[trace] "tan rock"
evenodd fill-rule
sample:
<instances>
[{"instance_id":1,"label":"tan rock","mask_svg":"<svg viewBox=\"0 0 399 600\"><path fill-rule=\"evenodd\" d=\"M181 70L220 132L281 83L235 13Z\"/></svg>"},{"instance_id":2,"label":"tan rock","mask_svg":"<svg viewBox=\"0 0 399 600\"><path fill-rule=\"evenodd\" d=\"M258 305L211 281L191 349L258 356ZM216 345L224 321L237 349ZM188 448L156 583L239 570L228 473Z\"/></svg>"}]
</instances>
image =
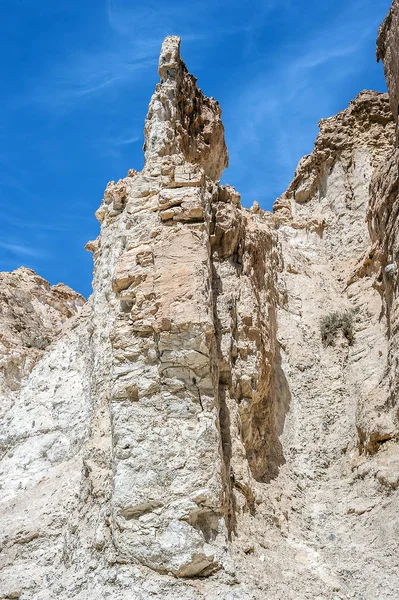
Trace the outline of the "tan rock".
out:
<instances>
[{"instance_id":1,"label":"tan rock","mask_svg":"<svg viewBox=\"0 0 399 600\"><path fill-rule=\"evenodd\" d=\"M393 0L391 7L386 18L380 27L378 34L377 45L377 61L383 60L385 76L388 88L391 109L396 123L398 124L399 84L399 4L397 0Z\"/></svg>"},{"instance_id":2,"label":"tan rock","mask_svg":"<svg viewBox=\"0 0 399 600\"><path fill-rule=\"evenodd\" d=\"M213 98L206 98L196 84L196 80L188 71L180 56L180 38L171 35L163 42L159 62L159 73L162 79L151 100L145 126L145 162L153 168L157 164L161 164L171 159L178 165L185 162L200 165L211 179L218 179L228 164L227 150L225 145L223 125L220 118L221 112L219 105Z\"/></svg>"},{"instance_id":3,"label":"tan rock","mask_svg":"<svg viewBox=\"0 0 399 600\"><path fill-rule=\"evenodd\" d=\"M26 377L54 340L58 338L61 332L63 323L73 316L77 314L85 302L84 298L65 285L59 284L52 286L30 269L22 267L10 273L0 273L0 386L10 387L13 391L18 389L22 380Z\"/></svg>"}]
</instances>

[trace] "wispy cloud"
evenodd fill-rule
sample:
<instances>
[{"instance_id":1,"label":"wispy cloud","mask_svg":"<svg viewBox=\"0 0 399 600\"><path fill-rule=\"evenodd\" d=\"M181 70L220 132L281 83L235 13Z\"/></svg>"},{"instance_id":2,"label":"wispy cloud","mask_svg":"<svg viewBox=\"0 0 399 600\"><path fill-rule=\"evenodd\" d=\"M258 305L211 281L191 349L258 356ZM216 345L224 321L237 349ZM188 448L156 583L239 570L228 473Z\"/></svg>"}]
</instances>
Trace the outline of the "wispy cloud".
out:
<instances>
[{"instance_id":1,"label":"wispy cloud","mask_svg":"<svg viewBox=\"0 0 399 600\"><path fill-rule=\"evenodd\" d=\"M359 61L365 58L362 54L365 43L375 36L380 17L377 10L374 15L361 10L363 2L359 1L351 4L344 14L337 15L335 23L329 23L329 29L317 32L303 44L303 40L287 44L284 51L272 60L266 56L265 69L251 81L247 82L245 89L236 96L232 93L228 104L224 108L227 123L233 114L234 130L231 134L229 142L232 169L237 173L241 169L241 181L245 181L242 191L249 204L254 198L270 204L278 194L283 192L301 155L311 151L317 122L322 117L327 116L336 99L343 81L347 82L359 67ZM252 177L250 169L266 172L262 187L256 177ZM273 164L272 172L267 173L269 164ZM252 156L253 160L248 162L248 156ZM280 192L275 190L281 184Z\"/></svg>"},{"instance_id":2,"label":"wispy cloud","mask_svg":"<svg viewBox=\"0 0 399 600\"><path fill-rule=\"evenodd\" d=\"M256 6L262 17L257 20L252 17L241 23L223 23L218 13L228 15L239 5L238 0L221 0L210 7L208 2L193 4L188 11L186 1L178 0L167 4L158 2L144 1L132 3L127 0L105 0L105 24L99 32L97 42L94 46L77 48L53 64L49 70L40 74L35 73L35 80L31 82L31 89L25 98L47 110L60 115L71 111L79 104L108 93L127 84L132 85L141 81L145 72L153 72L163 37L170 34L179 34L186 44L213 39L212 26L217 28L218 38L240 34L250 35L254 28L259 28L265 15L276 6L278 0L255 0L253 10Z\"/></svg>"},{"instance_id":3,"label":"wispy cloud","mask_svg":"<svg viewBox=\"0 0 399 600\"><path fill-rule=\"evenodd\" d=\"M21 230L21 236L23 231L28 231L37 233L40 232L70 232L71 226L72 218L68 219L68 215L64 215L63 223L52 223L44 220L40 221L34 219L30 219L28 215L24 217L19 216L15 216L8 214L2 216L2 222L11 228ZM81 218L81 220L88 220ZM89 221L92 222L93 218Z\"/></svg>"},{"instance_id":4,"label":"wispy cloud","mask_svg":"<svg viewBox=\"0 0 399 600\"><path fill-rule=\"evenodd\" d=\"M32 258L44 258L45 254L41 251L39 251L35 248L27 246L23 246L19 244L0 241L0 248L9 252L16 256L18 258L22 258L22 259L27 257Z\"/></svg>"},{"instance_id":5,"label":"wispy cloud","mask_svg":"<svg viewBox=\"0 0 399 600\"><path fill-rule=\"evenodd\" d=\"M131 4L113 0L106 0L106 23L99 32L97 44L87 47L80 47L69 53L61 60L55 63L49 71L42 74L33 85L29 100L52 112L60 114L74 110L78 104L88 101L122 87L127 84L131 85L140 80L146 70L152 69L156 63L160 42L165 30L172 27L174 10L160 5L155 6L150 3L136 3L133 9Z\"/></svg>"},{"instance_id":6,"label":"wispy cloud","mask_svg":"<svg viewBox=\"0 0 399 600\"><path fill-rule=\"evenodd\" d=\"M71 57L62 65L57 67L57 73L44 75L44 80L33 89L30 100L47 110L61 114L75 109L76 105L84 101L88 101L102 93L106 93L110 90L122 86L128 82L132 85L139 77L141 72L153 64L151 57L155 57L155 42L154 45L154 52L146 57L139 56L134 48L107 51L101 48L96 52L82 52ZM136 56L136 59L128 59L127 56Z\"/></svg>"},{"instance_id":7,"label":"wispy cloud","mask_svg":"<svg viewBox=\"0 0 399 600\"><path fill-rule=\"evenodd\" d=\"M141 135L133 135L128 137L120 136L122 137L114 139L114 144L117 146L124 146L136 143L143 140Z\"/></svg>"},{"instance_id":8,"label":"wispy cloud","mask_svg":"<svg viewBox=\"0 0 399 600\"><path fill-rule=\"evenodd\" d=\"M0 189L10 189L15 190L24 194L24 195L31 196L33 195L28 191L26 187L21 180L21 179L13 175L12 173L8 172L7 173L5 168L3 173L0 168Z\"/></svg>"}]
</instances>

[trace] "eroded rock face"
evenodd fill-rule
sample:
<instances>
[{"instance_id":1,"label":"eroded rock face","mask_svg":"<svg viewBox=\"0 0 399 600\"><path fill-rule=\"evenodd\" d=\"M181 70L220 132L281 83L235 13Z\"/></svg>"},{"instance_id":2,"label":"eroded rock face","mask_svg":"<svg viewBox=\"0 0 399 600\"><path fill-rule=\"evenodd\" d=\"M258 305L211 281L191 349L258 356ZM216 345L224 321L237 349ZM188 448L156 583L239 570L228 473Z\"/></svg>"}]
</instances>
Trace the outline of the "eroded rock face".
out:
<instances>
[{"instance_id":1,"label":"eroded rock face","mask_svg":"<svg viewBox=\"0 0 399 600\"><path fill-rule=\"evenodd\" d=\"M180 39L172 35L163 42L159 64L160 81L151 100L145 127L145 166L140 174L131 168L126 178L108 184L97 217L101 224L101 235L85 247L94 254L93 296L78 314L72 316L82 300L70 290L49 288L30 271L10 275L31 281L23 306L33 305L34 318L24 323L23 336L52 327L71 316L44 354L37 348L34 363L3 385L6 439L0 474L1 491L0 518L1 545L0 597L42 600L51 598L176 599L215 599L396 598L398 583L398 464L396 344L396 213L397 165L394 124L387 95L363 91L344 112L322 122L313 153L302 160L286 193L276 202L274 214L241 207L238 191L218 181L228 161L218 103L204 96L180 58ZM320 319L337 310L351 316L350 332L337 328L332 346L323 345ZM36 300L45 298L46 310L42 315ZM13 333L7 316L9 345Z\"/></svg>"},{"instance_id":2,"label":"eroded rock face","mask_svg":"<svg viewBox=\"0 0 399 600\"><path fill-rule=\"evenodd\" d=\"M228 164L228 159L220 108L218 102L212 98L206 98L196 84L196 79L188 71L180 56L180 38L170 35L163 43L159 60L159 74L161 79L151 100L145 126L145 142L144 146L146 166L154 167L159 164L184 165L185 162L201 166L207 176L214 180L219 179L224 169ZM184 183L184 168L182 174L183 180L180 185Z\"/></svg>"},{"instance_id":3,"label":"eroded rock face","mask_svg":"<svg viewBox=\"0 0 399 600\"><path fill-rule=\"evenodd\" d=\"M231 434L227 423L227 392L242 408L245 424L242 436L249 460L261 478L266 467L259 465L265 454L263 437L266 427L255 408L263 403L265 415L269 410L261 389L268 386L270 367L264 366L270 329L261 313L271 300L265 279L272 281L273 233L264 227L265 240L259 231L250 232L252 217L241 209L238 195L231 187L222 188L216 180L228 162L219 107L214 100L205 98L179 56L179 38L166 38L160 55L160 82L150 104L146 125L146 161L143 173L130 173L130 177L109 186L98 214L103 226L95 251L95 268L100 278L105 270L111 274L112 296L108 307L114 318L110 334L112 349L110 404L115 449L112 506L114 540L121 559L136 560L159 572L171 572L179 576L205 575L221 569L225 558L225 546L235 526L232 490ZM116 255L111 269L108 248L112 245ZM249 440L257 421L258 442ZM265 283L265 290L258 294L257 278ZM242 367L242 360L254 363L250 371ZM233 360L235 374L229 375ZM240 286L249 290L240 295Z\"/></svg>"},{"instance_id":4,"label":"eroded rock face","mask_svg":"<svg viewBox=\"0 0 399 600\"><path fill-rule=\"evenodd\" d=\"M382 308L387 325L388 351L387 370L380 384L385 390L384 401L374 405L378 410L379 417L367 431L370 451L376 452L381 445L391 440L397 440L399 436L398 399L399 372L398 367L398 337L397 333L399 321L397 283L399 242L398 235L398 222L399 154L397 137L395 151L391 152L374 176L371 184L368 222L372 244L366 263L366 269L375 271L375 286L381 294ZM399 59L398 47L399 33L399 3L394 1L386 19L380 28L377 43L377 59L383 61L392 112L397 126L398 120Z\"/></svg>"},{"instance_id":5,"label":"eroded rock face","mask_svg":"<svg viewBox=\"0 0 399 600\"><path fill-rule=\"evenodd\" d=\"M29 269L22 267L13 272L0 274L0 379L2 387L14 390L19 389L21 381L26 377L51 343L59 336L63 323L76 314L85 302L84 298L62 283L51 287L48 282Z\"/></svg>"},{"instance_id":6,"label":"eroded rock face","mask_svg":"<svg viewBox=\"0 0 399 600\"><path fill-rule=\"evenodd\" d=\"M389 92L389 97L391 109L396 123L398 122L399 88L399 4L397 0L393 0L390 10L386 18L380 27L377 42L377 61L383 60L385 76Z\"/></svg>"},{"instance_id":7,"label":"eroded rock face","mask_svg":"<svg viewBox=\"0 0 399 600\"><path fill-rule=\"evenodd\" d=\"M355 155L362 152L368 155L368 163L374 168L385 161L392 151L394 140L392 117L388 100L388 95L370 91L363 91L352 101L347 109L330 118L321 120L319 124L320 132L316 140L314 150L310 155L303 157L298 166L294 178L286 192L275 202L274 211L279 220L300 212L300 206L325 192L325 183L330 172L339 163L349 179L351 173L356 167ZM349 180L344 181L345 191L342 209L349 213L354 207L347 203L354 197L353 186ZM309 224L314 229L323 227L320 217L314 210L313 223ZM296 227L300 227L298 220L294 219Z\"/></svg>"},{"instance_id":8,"label":"eroded rock face","mask_svg":"<svg viewBox=\"0 0 399 600\"><path fill-rule=\"evenodd\" d=\"M320 546L315 560L329 565L330 584L335 580L343 597L372 597L380 585L386 598L394 597L398 577L390 569L390 553L396 546L395 534L397 522L393 516L396 502L398 473L394 457L397 453L389 377L388 323L382 315L381 297L377 289L379 267L373 258L377 252L367 222L373 212L370 184L378 177L395 151L394 121L390 113L387 95L363 91L344 112L322 122L313 153L301 161L291 185L275 207L284 266L280 282L285 288L285 302L278 311L277 335L284 350L285 363L284 370L292 397L281 438L285 460L277 478L269 487L281 491L287 502L281 517L281 526L293 537L304 531L303 540ZM333 346L323 345L321 320L336 311L349 315L352 322L350 336L337 329ZM383 581L374 580L365 551L372 543L384 574ZM387 532L384 523L392 523L392 532ZM286 504L280 499L280 510Z\"/></svg>"}]
</instances>

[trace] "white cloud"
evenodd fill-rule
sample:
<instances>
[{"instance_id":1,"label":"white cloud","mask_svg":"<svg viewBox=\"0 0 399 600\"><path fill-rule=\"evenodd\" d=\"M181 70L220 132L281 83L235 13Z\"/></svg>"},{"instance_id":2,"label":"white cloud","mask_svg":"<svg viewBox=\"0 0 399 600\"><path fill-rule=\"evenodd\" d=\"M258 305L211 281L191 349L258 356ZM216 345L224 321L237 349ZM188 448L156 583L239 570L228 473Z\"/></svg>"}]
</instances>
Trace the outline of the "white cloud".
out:
<instances>
[{"instance_id":1,"label":"white cloud","mask_svg":"<svg viewBox=\"0 0 399 600\"><path fill-rule=\"evenodd\" d=\"M132 135L127 137L121 136L120 138L116 138L114 142L115 146L123 146L133 144L142 141L142 136L138 135Z\"/></svg>"},{"instance_id":2,"label":"white cloud","mask_svg":"<svg viewBox=\"0 0 399 600\"><path fill-rule=\"evenodd\" d=\"M20 244L6 242L0 241L0 248L10 252L18 257L42 258L45 256L43 252L36 249L28 246L24 246Z\"/></svg>"},{"instance_id":3,"label":"white cloud","mask_svg":"<svg viewBox=\"0 0 399 600\"><path fill-rule=\"evenodd\" d=\"M227 103L223 107L229 135L229 146L233 176L242 170L238 179L245 187L240 190L249 204L255 198L270 202L275 201L277 181L281 182L280 194L284 191L305 148L310 153L319 118L329 116L338 96L342 99L341 88L348 88L347 84L362 60L374 60L374 56L364 56L364 44L375 37L381 11L375 8L371 11L366 11L362 0L353 3L324 30L316 32L304 45L302 37L299 43L294 40L286 45L278 56L265 56L260 59L259 75L247 82L244 89L236 94L233 89ZM346 98L342 109L351 98ZM224 179L229 180L229 172ZM264 185L259 185L262 177Z\"/></svg>"},{"instance_id":4,"label":"white cloud","mask_svg":"<svg viewBox=\"0 0 399 600\"><path fill-rule=\"evenodd\" d=\"M69 51L65 57L57 62L46 72L35 74L35 80L30 81L31 91L26 96L26 101L38 104L43 108L57 114L62 114L73 110L79 103L84 102L127 84L140 83L146 71L153 73L162 41L166 35L176 34L181 36L185 44L205 41L212 38L244 34L249 38L253 30L260 27L268 12L277 4L278 0L256 0L246 20L240 24L232 23L221 23L220 14L230 15L241 3L235 0L220 0L216 3L208 2L197 2L188 8L184 0L175 0L169 3L144 1L132 3L126 0L106 0L106 17L105 22L98 32L98 42L94 46L77 48ZM203 46L198 45L198 51L202 53ZM284 6L290 1L286 0Z\"/></svg>"}]
</instances>

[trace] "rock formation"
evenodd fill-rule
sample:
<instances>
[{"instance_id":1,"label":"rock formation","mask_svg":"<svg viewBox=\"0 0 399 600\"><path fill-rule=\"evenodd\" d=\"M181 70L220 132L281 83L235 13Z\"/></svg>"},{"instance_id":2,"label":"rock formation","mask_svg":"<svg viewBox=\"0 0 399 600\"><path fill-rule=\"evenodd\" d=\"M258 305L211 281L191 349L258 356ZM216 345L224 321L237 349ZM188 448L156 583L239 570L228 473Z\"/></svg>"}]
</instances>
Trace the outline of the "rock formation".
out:
<instances>
[{"instance_id":1,"label":"rock formation","mask_svg":"<svg viewBox=\"0 0 399 600\"><path fill-rule=\"evenodd\" d=\"M84 298L63 284L59 284L51 287L47 281L37 275L31 270L22 267L11 273L0 273L0 388L7 396L9 391L19 390L21 383L28 375L51 343L59 337L63 323L78 312L85 302Z\"/></svg>"},{"instance_id":2,"label":"rock formation","mask_svg":"<svg viewBox=\"0 0 399 600\"><path fill-rule=\"evenodd\" d=\"M378 56L384 60L390 95L363 91L341 114L322 121L313 153L301 160L292 183L275 205L274 214L263 212L256 203L249 211L241 206L238 191L218 181L228 161L219 103L203 95L180 57L180 39L173 36L164 40L159 61L160 81L151 100L145 126L145 168L109 185L96 215L102 226L98 239L87 244L94 257L93 294L87 302L64 286L52 286L25 268L0 276L2 451L0 475L0 598L145 600L149 598L206 600L396 598L399 581L397 504L399 491L398 380L397 224L398 154L396 141L398 5L396 1L379 35Z\"/></svg>"},{"instance_id":3,"label":"rock formation","mask_svg":"<svg viewBox=\"0 0 399 600\"><path fill-rule=\"evenodd\" d=\"M396 124L398 120L399 90L399 7L398 3L394 0L387 16L380 28L377 40L377 61L383 60L385 76L389 92L389 98L391 110Z\"/></svg>"}]
</instances>

